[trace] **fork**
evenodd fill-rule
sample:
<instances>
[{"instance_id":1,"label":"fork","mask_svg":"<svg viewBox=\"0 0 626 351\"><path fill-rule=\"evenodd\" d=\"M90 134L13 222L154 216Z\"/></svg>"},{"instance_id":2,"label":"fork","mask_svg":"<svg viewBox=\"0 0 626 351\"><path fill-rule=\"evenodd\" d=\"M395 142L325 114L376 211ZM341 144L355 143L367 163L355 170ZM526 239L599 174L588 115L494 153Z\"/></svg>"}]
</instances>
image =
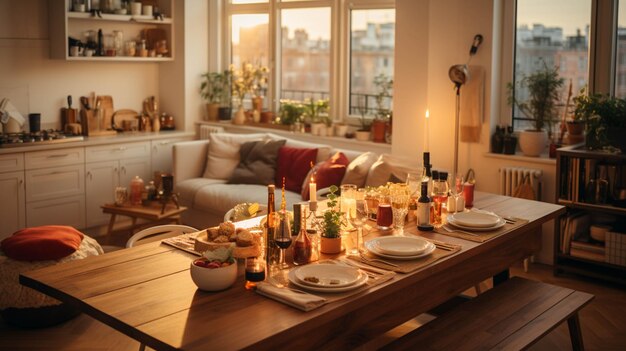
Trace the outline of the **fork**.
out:
<instances>
[{"instance_id":1,"label":"fork","mask_svg":"<svg viewBox=\"0 0 626 351\"><path fill-rule=\"evenodd\" d=\"M396 264L383 260L375 258L370 258L360 253L360 255L361 259L366 261L367 262L376 262L388 265L394 267L398 268L399 266Z\"/></svg>"},{"instance_id":2,"label":"fork","mask_svg":"<svg viewBox=\"0 0 626 351\"><path fill-rule=\"evenodd\" d=\"M273 277L268 277L267 280L269 283L277 288L282 289L287 289L294 292L304 294L310 294L308 292L290 287L283 284L278 281Z\"/></svg>"},{"instance_id":3,"label":"fork","mask_svg":"<svg viewBox=\"0 0 626 351\"><path fill-rule=\"evenodd\" d=\"M448 225L443 225L442 228L446 231L452 233L456 232L465 234L473 236L479 236L479 234L474 233L467 231L457 229L453 229L447 226Z\"/></svg>"}]
</instances>

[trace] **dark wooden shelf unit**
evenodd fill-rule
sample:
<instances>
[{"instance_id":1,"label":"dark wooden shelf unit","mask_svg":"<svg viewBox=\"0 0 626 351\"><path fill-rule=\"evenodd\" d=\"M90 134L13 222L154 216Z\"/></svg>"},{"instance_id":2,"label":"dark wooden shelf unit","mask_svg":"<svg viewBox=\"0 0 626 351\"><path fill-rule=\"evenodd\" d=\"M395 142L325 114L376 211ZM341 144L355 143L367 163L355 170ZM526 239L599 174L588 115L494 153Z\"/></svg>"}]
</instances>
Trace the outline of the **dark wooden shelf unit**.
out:
<instances>
[{"instance_id":1,"label":"dark wooden shelf unit","mask_svg":"<svg viewBox=\"0 0 626 351\"><path fill-rule=\"evenodd\" d=\"M594 180L598 165L616 165L617 175L621 174L621 179L613 178L613 186L618 185L622 188L626 188L626 173L626 159L626 155L591 151L584 149L581 144L557 149L556 195L557 203L567 207L567 213L559 217L555 222L554 257L554 274L571 273L590 277L621 284L626 285L626 267L622 266L569 255L561 252L562 241L561 222L574 213L582 212L597 215L607 214L615 216L619 227L626 228L626 208L613 205L611 198L605 203L598 204L589 199L585 199L585 190L587 183L587 177L592 176Z\"/></svg>"}]
</instances>

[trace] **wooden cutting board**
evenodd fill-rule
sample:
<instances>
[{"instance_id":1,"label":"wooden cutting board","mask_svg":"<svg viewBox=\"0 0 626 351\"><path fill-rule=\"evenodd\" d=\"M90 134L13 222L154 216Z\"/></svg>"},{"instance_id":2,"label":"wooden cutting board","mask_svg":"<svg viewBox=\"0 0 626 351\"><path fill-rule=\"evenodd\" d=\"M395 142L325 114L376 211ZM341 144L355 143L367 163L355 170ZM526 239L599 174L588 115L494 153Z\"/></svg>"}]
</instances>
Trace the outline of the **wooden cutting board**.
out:
<instances>
[{"instance_id":1,"label":"wooden cutting board","mask_svg":"<svg viewBox=\"0 0 626 351\"><path fill-rule=\"evenodd\" d=\"M95 106L103 111L103 121L100 130L108 130L113 129L112 121L112 117L114 113L113 97L109 96L101 96L97 96Z\"/></svg>"},{"instance_id":2,"label":"wooden cutting board","mask_svg":"<svg viewBox=\"0 0 626 351\"><path fill-rule=\"evenodd\" d=\"M95 110L88 110L84 108L80 110L81 124L82 131L84 136L96 136L115 135L117 132L114 130L104 130L98 127L98 119L95 113Z\"/></svg>"}]
</instances>

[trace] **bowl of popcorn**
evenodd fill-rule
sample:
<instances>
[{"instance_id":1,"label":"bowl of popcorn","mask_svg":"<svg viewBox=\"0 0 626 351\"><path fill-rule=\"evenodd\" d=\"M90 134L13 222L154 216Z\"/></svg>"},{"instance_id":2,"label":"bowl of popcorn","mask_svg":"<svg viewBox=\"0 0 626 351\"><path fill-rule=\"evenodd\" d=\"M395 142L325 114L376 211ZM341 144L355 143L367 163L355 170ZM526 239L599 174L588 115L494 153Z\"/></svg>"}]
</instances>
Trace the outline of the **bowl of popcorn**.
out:
<instances>
[{"instance_id":1,"label":"bowl of popcorn","mask_svg":"<svg viewBox=\"0 0 626 351\"><path fill-rule=\"evenodd\" d=\"M205 291L218 291L227 289L235 283L237 276L237 261L232 256L232 247L220 247L212 250L208 250L204 252L202 257L192 261L190 267L190 271L192 279L199 289Z\"/></svg>"}]
</instances>

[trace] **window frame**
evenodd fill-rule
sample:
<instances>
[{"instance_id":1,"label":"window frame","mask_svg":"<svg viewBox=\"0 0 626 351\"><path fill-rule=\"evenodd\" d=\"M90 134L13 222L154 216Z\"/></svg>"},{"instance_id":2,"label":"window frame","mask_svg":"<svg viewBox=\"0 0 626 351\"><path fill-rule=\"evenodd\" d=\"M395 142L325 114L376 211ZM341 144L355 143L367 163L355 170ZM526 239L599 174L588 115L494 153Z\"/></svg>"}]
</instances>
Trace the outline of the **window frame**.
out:
<instances>
[{"instance_id":1,"label":"window frame","mask_svg":"<svg viewBox=\"0 0 626 351\"><path fill-rule=\"evenodd\" d=\"M356 126L360 125L360 117L349 114L350 74L351 10L380 9L395 9L396 0L304 0L283 2L279 0L269 0L265 3L241 4L233 4L228 0L223 0L223 11L221 11L221 23L217 24L221 29L222 53L220 58L221 66L225 68L230 65L231 51L231 16L242 14L267 14L269 19L268 67L270 71L270 76L267 94L271 108L278 112L281 86L281 39L280 34L281 10L288 9L330 7L331 16L331 37L329 74L330 80L329 91L331 111L337 111L330 116L337 122L342 122Z\"/></svg>"},{"instance_id":2,"label":"window frame","mask_svg":"<svg viewBox=\"0 0 626 351\"><path fill-rule=\"evenodd\" d=\"M588 64L588 85L590 93L605 93L614 94L615 84L615 57L617 41L616 31L617 27L617 12L619 0L591 0L590 36ZM516 17L517 0L504 2L502 8L501 66L501 75L499 91L500 116L496 120L496 124L513 126L513 109L507 104L507 82L512 82L514 75ZM626 0L622 1L626 7ZM606 18L610 20L600 20Z\"/></svg>"}]
</instances>

